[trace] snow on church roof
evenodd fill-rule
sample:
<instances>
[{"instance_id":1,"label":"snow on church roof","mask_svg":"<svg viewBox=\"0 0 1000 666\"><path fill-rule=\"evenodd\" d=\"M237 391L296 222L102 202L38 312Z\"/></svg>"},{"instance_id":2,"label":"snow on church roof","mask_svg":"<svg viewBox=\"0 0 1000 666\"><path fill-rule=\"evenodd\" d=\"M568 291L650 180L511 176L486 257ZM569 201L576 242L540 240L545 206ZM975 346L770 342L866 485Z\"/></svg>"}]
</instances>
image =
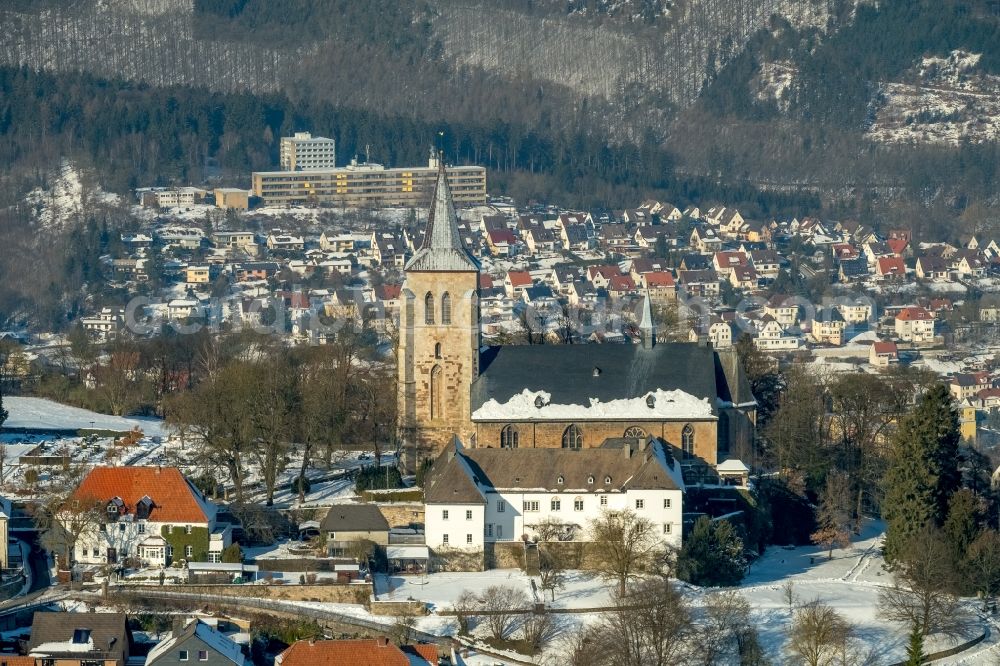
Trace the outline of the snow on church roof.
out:
<instances>
[{"instance_id":1,"label":"snow on church roof","mask_svg":"<svg viewBox=\"0 0 1000 666\"><path fill-rule=\"evenodd\" d=\"M588 404L555 404L551 402L551 393L526 389L502 403L491 398L472 413L472 421L497 421L560 420L657 419L714 419L712 404L706 399L699 398L681 390L657 390L632 398L615 399L604 402L596 398L588 398Z\"/></svg>"}]
</instances>

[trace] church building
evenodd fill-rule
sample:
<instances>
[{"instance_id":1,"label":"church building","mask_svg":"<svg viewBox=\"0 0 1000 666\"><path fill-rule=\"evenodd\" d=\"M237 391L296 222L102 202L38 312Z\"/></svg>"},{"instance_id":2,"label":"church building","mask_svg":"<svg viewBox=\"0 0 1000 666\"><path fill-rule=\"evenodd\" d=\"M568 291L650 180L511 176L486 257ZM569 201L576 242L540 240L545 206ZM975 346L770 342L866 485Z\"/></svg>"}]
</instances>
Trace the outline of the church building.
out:
<instances>
[{"instance_id":1,"label":"church building","mask_svg":"<svg viewBox=\"0 0 1000 666\"><path fill-rule=\"evenodd\" d=\"M405 266L405 281L401 293L398 362L399 419L408 468L425 459L436 457L457 437L466 448L577 449L602 447L607 442L656 438L666 443L674 457L690 466L698 463L713 468L734 453L747 450L753 434L757 406L734 349L716 350L707 343L657 343L648 298L644 302L639 318L643 344L528 345L481 347L478 289L479 263L463 247L449 184L441 167L431 203L423 244Z\"/></svg>"}]
</instances>

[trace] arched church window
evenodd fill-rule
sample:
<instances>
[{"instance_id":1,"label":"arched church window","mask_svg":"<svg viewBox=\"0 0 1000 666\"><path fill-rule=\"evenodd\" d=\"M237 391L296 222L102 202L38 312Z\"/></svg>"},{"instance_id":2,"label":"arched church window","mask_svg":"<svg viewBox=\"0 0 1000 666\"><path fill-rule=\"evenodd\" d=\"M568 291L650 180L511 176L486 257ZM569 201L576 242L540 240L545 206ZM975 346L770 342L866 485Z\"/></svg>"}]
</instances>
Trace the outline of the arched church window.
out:
<instances>
[{"instance_id":1,"label":"arched church window","mask_svg":"<svg viewBox=\"0 0 1000 666\"><path fill-rule=\"evenodd\" d=\"M441 419L443 415L442 376L442 371L440 366L436 365L431 369L430 380L430 419Z\"/></svg>"},{"instance_id":2,"label":"arched church window","mask_svg":"<svg viewBox=\"0 0 1000 666\"><path fill-rule=\"evenodd\" d=\"M625 430L623 437L625 438L642 439L646 437L647 433L641 427L635 426L631 426Z\"/></svg>"},{"instance_id":3,"label":"arched church window","mask_svg":"<svg viewBox=\"0 0 1000 666\"><path fill-rule=\"evenodd\" d=\"M500 434L500 444L501 448L506 448L515 449L519 447L519 432L515 425L508 425L503 427Z\"/></svg>"},{"instance_id":4,"label":"arched church window","mask_svg":"<svg viewBox=\"0 0 1000 666\"><path fill-rule=\"evenodd\" d=\"M425 312L425 324L431 325L435 323L434 310L434 296L428 291L424 298Z\"/></svg>"},{"instance_id":5,"label":"arched church window","mask_svg":"<svg viewBox=\"0 0 1000 666\"><path fill-rule=\"evenodd\" d=\"M686 424L682 430L681 437L682 450L685 458L693 457L694 453L694 431L691 424Z\"/></svg>"},{"instance_id":6,"label":"arched church window","mask_svg":"<svg viewBox=\"0 0 1000 666\"><path fill-rule=\"evenodd\" d=\"M562 448L575 449L580 449L582 446L582 431L574 424L566 428L562 437Z\"/></svg>"},{"instance_id":7,"label":"arched church window","mask_svg":"<svg viewBox=\"0 0 1000 666\"><path fill-rule=\"evenodd\" d=\"M437 360L442 358L442 347L440 342L436 342L434 349L434 356Z\"/></svg>"},{"instance_id":8,"label":"arched church window","mask_svg":"<svg viewBox=\"0 0 1000 666\"><path fill-rule=\"evenodd\" d=\"M452 320L451 303L450 293L446 292L442 295L441 304L441 323L445 325L450 325Z\"/></svg>"}]
</instances>

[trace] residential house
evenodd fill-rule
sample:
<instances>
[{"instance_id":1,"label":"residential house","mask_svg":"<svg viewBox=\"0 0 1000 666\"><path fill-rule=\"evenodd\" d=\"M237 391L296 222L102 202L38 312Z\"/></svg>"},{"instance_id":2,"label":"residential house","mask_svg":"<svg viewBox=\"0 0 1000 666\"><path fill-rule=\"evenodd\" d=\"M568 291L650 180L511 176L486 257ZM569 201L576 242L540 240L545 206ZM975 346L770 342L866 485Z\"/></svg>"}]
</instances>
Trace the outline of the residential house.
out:
<instances>
[{"instance_id":1,"label":"residential house","mask_svg":"<svg viewBox=\"0 0 1000 666\"><path fill-rule=\"evenodd\" d=\"M130 558L137 559L147 566L165 566L174 561L183 560L219 562L224 549L232 543L232 529L229 524L216 522L217 509L176 467L94 467L86 476L70 497L64 509L64 520L76 520L82 510L101 516L86 527L77 541L74 556L76 561L83 564L114 564Z\"/></svg>"},{"instance_id":2,"label":"residential house","mask_svg":"<svg viewBox=\"0 0 1000 666\"><path fill-rule=\"evenodd\" d=\"M378 508L372 504L334 504L328 511L319 528L327 537L327 550L329 556L345 556L349 554L354 544L359 541L368 541L383 547L389 544L389 524Z\"/></svg>"},{"instance_id":3,"label":"residential house","mask_svg":"<svg viewBox=\"0 0 1000 666\"><path fill-rule=\"evenodd\" d=\"M303 237L277 232L273 232L268 235L266 243L267 248L271 251L284 251L284 252L304 250L305 245Z\"/></svg>"},{"instance_id":4,"label":"residential house","mask_svg":"<svg viewBox=\"0 0 1000 666\"><path fill-rule=\"evenodd\" d=\"M917 258L915 265L915 273L917 278L928 280L948 280L951 274L949 262L939 255L926 255Z\"/></svg>"},{"instance_id":5,"label":"residential house","mask_svg":"<svg viewBox=\"0 0 1000 666\"><path fill-rule=\"evenodd\" d=\"M816 312L809 326L809 338L815 343L839 346L844 345L844 334L846 323L843 316L837 308L823 308Z\"/></svg>"},{"instance_id":6,"label":"residential house","mask_svg":"<svg viewBox=\"0 0 1000 666\"><path fill-rule=\"evenodd\" d=\"M608 288L610 282L613 277L622 275L621 271L617 266L609 265L593 265L587 267L587 278L596 288Z\"/></svg>"},{"instance_id":7,"label":"residential house","mask_svg":"<svg viewBox=\"0 0 1000 666\"><path fill-rule=\"evenodd\" d=\"M167 312L169 321L180 322L185 320L199 317L204 312L201 304L198 300L192 299L173 299L167 303Z\"/></svg>"},{"instance_id":8,"label":"residential house","mask_svg":"<svg viewBox=\"0 0 1000 666\"><path fill-rule=\"evenodd\" d=\"M27 645L27 653L44 666L126 666L134 651L133 639L125 613L108 613L48 612L36 611L33 615L30 638Z\"/></svg>"},{"instance_id":9,"label":"residential house","mask_svg":"<svg viewBox=\"0 0 1000 666\"><path fill-rule=\"evenodd\" d=\"M93 337L100 341L106 341L115 339L125 324L125 309L118 306L105 306L95 315L81 318L80 323L84 330Z\"/></svg>"},{"instance_id":10,"label":"residential house","mask_svg":"<svg viewBox=\"0 0 1000 666\"><path fill-rule=\"evenodd\" d=\"M203 621L191 618L183 627L178 627L151 649L146 657L145 666L188 666L194 662L208 666L244 666L248 662L240 646L232 640Z\"/></svg>"},{"instance_id":11,"label":"residential house","mask_svg":"<svg viewBox=\"0 0 1000 666\"><path fill-rule=\"evenodd\" d=\"M274 658L274 666L438 666L439 662L437 645L420 643L398 646L392 643L385 636L371 639L301 640L294 643Z\"/></svg>"},{"instance_id":12,"label":"residential house","mask_svg":"<svg viewBox=\"0 0 1000 666\"><path fill-rule=\"evenodd\" d=\"M793 351L799 349L801 342L798 337L785 335L784 328L772 315L765 315L759 322L758 334L754 339L754 343L757 348L764 351Z\"/></svg>"},{"instance_id":13,"label":"residential house","mask_svg":"<svg viewBox=\"0 0 1000 666\"><path fill-rule=\"evenodd\" d=\"M714 230L710 228L696 227L691 233L689 240L689 245L702 253L707 254L717 251L722 245L722 240Z\"/></svg>"},{"instance_id":14,"label":"residential house","mask_svg":"<svg viewBox=\"0 0 1000 666\"><path fill-rule=\"evenodd\" d=\"M504 289L508 297L513 298L519 297L523 291L534 283L530 272L524 271L508 271L504 279Z\"/></svg>"},{"instance_id":15,"label":"residential house","mask_svg":"<svg viewBox=\"0 0 1000 666\"><path fill-rule=\"evenodd\" d=\"M992 383L988 372L981 371L972 373L957 373L953 375L949 384L949 389L951 393L957 401L962 401L977 395L980 392L992 388Z\"/></svg>"},{"instance_id":16,"label":"residential house","mask_svg":"<svg viewBox=\"0 0 1000 666\"><path fill-rule=\"evenodd\" d=\"M238 282L249 282L263 280L273 277L280 271L281 265L275 262L247 262L236 265L235 270L236 278Z\"/></svg>"},{"instance_id":17,"label":"residential house","mask_svg":"<svg viewBox=\"0 0 1000 666\"><path fill-rule=\"evenodd\" d=\"M923 307L912 306L903 308L895 315L895 334L901 340L907 342L928 342L934 339L935 317Z\"/></svg>"},{"instance_id":18,"label":"residential house","mask_svg":"<svg viewBox=\"0 0 1000 666\"><path fill-rule=\"evenodd\" d=\"M659 540L672 547L680 547L684 485L680 466L670 446L658 439L644 436L638 428L625 430L628 438L607 440L601 447L576 449L562 448L519 448L514 438L509 448L465 448L456 441L441 453L428 474L424 489L426 542L433 551L461 550L482 551L486 543L521 540L522 535L533 535L538 525L556 521L568 539L587 540L589 525L605 510L630 510L654 523Z\"/></svg>"},{"instance_id":19,"label":"residential house","mask_svg":"<svg viewBox=\"0 0 1000 666\"><path fill-rule=\"evenodd\" d=\"M976 250L960 250L952 259L952 268L958 276L965 278L979 278L985 275L987 268L987 263L984 259L982 254Z\"/></svg>"},{"instance_id":20,"label":"residential house","mask_svg":"<svg viewBox=\"0 0 1000 666\"><path fill-rule=\"evenodd\" d=\"M504 257L508 257L515 253L514 249L518 242L516 235L509 229L505 227L501 229L490 229L486 231L486 243L489 250L494 256Z\"/></svg>"},{"instance_id":21,"label":"residential house","mask_svg":"<svg viewBox=\"0 0 1000 666\"><path fill-rule=\"evenodd\" d=\"M717 273L711 269L706 270L682 270L678 271L678 281L685 294L689 297L717 298L719 296L721 283Z\"/></svg>"},{"instance_id":22,"label":"residential house","mask_svg":"<svg viewBox=\"0 0 1000 666\"><path fill-rule=\"evenodd\" d=\"M869 354L869 363L876 367L885 368L899 361L898 349L895 341L877 341L872 344Z\"/></svg>"},{"instance_id":23,"label":"residential house","mask_svg":"<svg viewBox=\"0 0 1000 666\"><path fill-rule=\"evenodd\" d=\"M207 265L189 265L186 270L186 283L191 285L208 284L211 280L211 268Z\"/></svg>"},{"instance_id":24,"label":"residential house","mask_svg":"<svg viewBox=\"0 0 1000 666\"><path fill-rule=\"evenodd\" d=\"M838 273L838 279L842 282L846 283L864 280L869 274L869 269L867 261L864 257L860 257L853 259L845 259L840 261Z\"/></svg>"},{"instance_id":25,"label":"residential house","mask_svg":"<svg viewBox=\"0 0 1000 666\"><path fill-rule=\"evenodd\" d=\"M728 278L733 268L739 266L749 266L749 260L746 254L738 251L723 251L717 252L713 255L713 268L720 277L724 279Z\"/></svg>"},{"instance_id":26,"label":"residential house","mask_svg":"<svg viewBox=\"0 0 1000 666\"><path fill-rule=\"evenodd\" d=\"M371 244L372 252L372 257L376 265L388 267L402 268L405 264L408 252L406 239L399 233L383 231L373 231Z\"/></svg>"},{"instance_id":27,"label":"residential house","mask_svg":"<svg viewBox=\"0 0 1000 666\"><path fill-rule=\"evenodd\" d=\"M838 303L836 306L844 320L850 326L863 324L871 320L873 316L872 307L871 303L857 302L847 303Z\"/></svg>"},{"instance_id":28,"label":"residential house","mask_svg":"<svg viewBox=\"0 0 1000 666\"><path fill-rule=\"evenodd\" d=\"M764 305L764 313L772 318L784 329L795 325L799 322L800 312L800 305L793 298L780 294L776 294Z\"/></svg>"},{"instance_id":29,"label":"residential house","mask_svg":"<svg viewBox=\"0 0 1000 666\"><path fill-rule=\"evenodd\" d=\"M621 298L625 295L636 292L636 285L630 275L616 275L611 277L608 283L607 289L610 295L616 298Z\"/></svg>"},{"instance_id":30,"label":"residential house","mask_svg":"<svg viewBox=\"0 0 1000 666\"><path fill-rule=\"evenodd\" d=\"M230 250L241 250L251 255L256 255L259 248L256 239L255 233L250 231L219 231L212 234L212 239L216 247L226 248Z\"/></svg>"},{"instance_id":31,"label":"residential house","mask_svg":"<svg viewBox=\"0 0 1000 666\"><path fill-rule=\"evenodd\" d=\"M750 265L734 266L729 275L729 281L733 288L738 290L749 291L756 289L758 286L758 275L754 267Z\"/></svg>"},{"instance_id":32,"label":"residential house","mask_svg":"<svg viewBox=\"0 0 1000 666\"><path fill-rule=\"evenodd\" d=\"M689 341L694 342L704 339L711 343L714 349L723 349L732 347L735 337L733 324L718 317L712 317L709 322L697 325L689 331Z\"/></svg>"},{"instance_id":33,"label":"residential house","mask_svg":"<svg viewBox=\"0 0 1000 666\"><path fill-rule=\"evenodd\" d=\"M751 250L749 253L750 262L756 273L760 278L772 280L777 278L780 271L780 260L778 254L773 250Z\"/></svg>"},{"instance_id":34,"label":"residential house","mask_svg":"<svg viewBox=\"0 0 1000 666\"><path fill-rule=\"evenodd\" d=\"M876 274L880 277L887 280L900 281L905 279L906 275L906 267L902 258L895 256L882 256L877 259L876 266Z\"/></svg>"},{"instance_id":35,"label":"residential house","mask_svg":"<svg viewBox=\"0 0 1000 666\"><path fill-rule=\"evenodd\" d=\"M643 288L653 301L662 302L672 301L676 299L676 286L673 274L667 271L654 271L643 274L640 279L640 286Z\"/></svg>"}]
</instances>

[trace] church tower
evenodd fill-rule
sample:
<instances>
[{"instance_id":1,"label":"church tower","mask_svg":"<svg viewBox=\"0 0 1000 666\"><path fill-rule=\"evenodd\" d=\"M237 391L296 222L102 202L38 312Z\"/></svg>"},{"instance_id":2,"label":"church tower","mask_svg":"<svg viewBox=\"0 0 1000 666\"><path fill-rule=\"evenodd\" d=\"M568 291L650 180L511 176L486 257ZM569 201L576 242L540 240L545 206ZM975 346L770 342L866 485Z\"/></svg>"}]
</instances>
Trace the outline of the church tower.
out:
<instances>
[{"instance_id":1,"label":"church tower","mask_svg":"<svg viewBox=\"0 0 1000 666\"><path fill-rule=\"evenodd\" d=\"M471 386L478 374L480 336L478 291L479 263L465 248L459 233L456 215L443 161L439 158L437 180L431 201L425 235L421 247L407 263L400 301L400 330L398 352L398 380L399 420L406 467L413 470L422 459L436 456L456 435L467 444L474 433L471 421Z\"/></svg>"}]
</instances>

